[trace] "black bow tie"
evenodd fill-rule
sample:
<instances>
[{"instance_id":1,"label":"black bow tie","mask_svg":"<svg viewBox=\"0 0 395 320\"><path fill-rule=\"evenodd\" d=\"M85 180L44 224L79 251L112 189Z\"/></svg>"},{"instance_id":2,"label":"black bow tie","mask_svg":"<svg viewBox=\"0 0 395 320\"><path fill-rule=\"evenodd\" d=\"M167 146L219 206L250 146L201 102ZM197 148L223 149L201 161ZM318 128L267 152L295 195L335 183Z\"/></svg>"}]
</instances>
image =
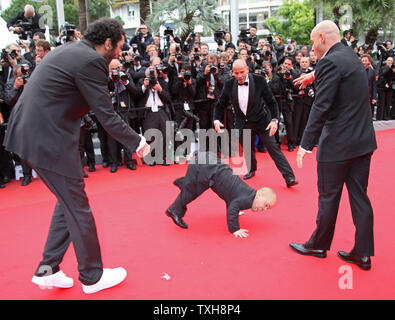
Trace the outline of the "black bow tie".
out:
<instances>
[{"instance_id":1,"label":"black bow tie","mask_svg":"<svg viewBox=\"0 0 395 320\"><path fill-rule=\"evenodd\" d=\"M245 82L241 84L239 83L238 82L238 86L248 86L248 82Z\"/></svg>"}]
</instances>

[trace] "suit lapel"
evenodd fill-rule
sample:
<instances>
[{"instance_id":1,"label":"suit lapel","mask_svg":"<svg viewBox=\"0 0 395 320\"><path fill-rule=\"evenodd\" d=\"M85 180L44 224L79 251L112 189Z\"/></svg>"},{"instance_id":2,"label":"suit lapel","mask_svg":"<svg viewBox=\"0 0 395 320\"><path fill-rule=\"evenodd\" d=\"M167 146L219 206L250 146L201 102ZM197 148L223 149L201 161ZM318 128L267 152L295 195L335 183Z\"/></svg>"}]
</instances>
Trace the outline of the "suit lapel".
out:
<instances>
[{"instance_id":1,"label":"suit lapel","mask_svg":"<svg viewBox=\"0 0 395 320\"><path fill-rule=\"evenodd\" d=\"M255 82L253 76L250 74L248 74L249 80L249 94L248 98L247 113L247 115L250 109L253 104L255 97Z\"/></svg>"},{"instance_id":2,"label":"suit lapel","mask_svg":"<svg viewBox=\"0 0 395 320\"><path fill-rule=\"evenodd\" d=\"M232 92L233 97L234 105L235 108L240 109L239 103L238 90L238 82L236 78L234 78Z\"/></svg>"}]
</instances>

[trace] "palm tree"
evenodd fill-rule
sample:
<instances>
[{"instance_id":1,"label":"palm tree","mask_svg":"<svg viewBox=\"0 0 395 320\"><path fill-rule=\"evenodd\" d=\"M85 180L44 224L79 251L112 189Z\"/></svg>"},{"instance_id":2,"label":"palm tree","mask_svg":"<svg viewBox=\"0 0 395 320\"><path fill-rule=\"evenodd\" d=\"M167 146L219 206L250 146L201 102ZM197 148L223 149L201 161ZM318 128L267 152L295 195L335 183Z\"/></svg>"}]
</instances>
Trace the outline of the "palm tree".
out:
<instances>
[{"instance_id":1,"label":"palm tree","mask_svg":"<svg viewBox=\"0 0 395 320\"><path fill-rule=\"evenodd\" d=\"M145 21L150 12L150 0L141 0L139 1L140 7L140 18L142 22L146 22Z\"/></svg>"},{"instance_id":2,"label":"palm tree","mask_svg":"<svg viewBox=\"0 0 395 320\"><path fill-rule=\"evenodd\" d=\"M216 10L217 6L217 1L213 0L160 0L152 3L152 13L147 18L147 24L157 33L160 27L171 23L171 25L177 35L183 39L187 36L190 31L193 31L195 26L200 25L203 29L203 34L207 34L219 29L223 26L222 18Z\"/></svg>"},{"instance_id":3,"label":"palm tree","mask_svg":"<svg viewBox=\"0 0 395 320\"><path fill-rule=\"evenodd\" d=\"M346 2L343 0L312 0L313 3L317 5L324 3L324 14L325 18L330 19L338 23L341 19L343 14L340 9L345 5L349 5L352 10L352 27L356 35L360 33L366 34L365 43L373 45L376 42L379 30L381 30L385 33L393 32L395 28L395 6L393 0L354 0Z\"/></svg>"},{"instance_id":4,"label":"palm tree","mask_svg":"<svg viewBox=\"0 0 395 320\"><path fill-rule=\"evenodd\" d=\"M88 23L87 11L86 4L86 0L78 0L79 18L79 24L81 33L84 33L85 29L86 30Z\"/></svg>"}]
</instances>

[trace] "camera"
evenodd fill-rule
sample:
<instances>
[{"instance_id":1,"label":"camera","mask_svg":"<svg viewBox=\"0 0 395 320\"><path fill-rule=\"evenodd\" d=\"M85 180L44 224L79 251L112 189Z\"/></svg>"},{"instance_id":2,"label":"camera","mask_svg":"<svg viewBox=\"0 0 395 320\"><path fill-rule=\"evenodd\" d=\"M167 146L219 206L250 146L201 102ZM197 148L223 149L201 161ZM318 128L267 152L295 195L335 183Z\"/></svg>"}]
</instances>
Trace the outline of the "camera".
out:
<instances>
[{"instance_id":1,"label":"camera","mask_svg":"<svg viewBox=\"0 0 395 320\"><path fill-rule=\"evenodd\" d=\"M247 43L248 41L248 34L250 34L250 31L245 27L244 27L240 29L240 33L239 36L241 41Z\"/></svg>"},{"instance_id":2,"label":"camera","mask_svg":"<svg viewBox=\"0 0 395 320\"><path fill-rule=\"evenodd\" d=\"M175 57L178 63L182 63L183 61L183 56L181 52L181 48L179 44L177 42L176 46L176 50Z\"/></svg>"},{"instance_id":3,"label":"camera","mask_svg":"<svg viewBox=\"0 0 395 320\"><path fill-rule=\"evenodd\" d=\"M222 46L225 33L226 32L222 30L218 30L214 32L214 38L215 42L219 45L217 46Z\"/></svg>"},{"instance_id":4,"label":"camera","mask_svg":"<svg viewBox=\"0 0 395 320\"><path fill-rule=\"evenodd\" d=\"M214 75L214 73L215 75L218 69L216 65L215 64L211 64L210 67L210 73Z\"/></svg>"},{"instance_id":5,"label":"camera","mask_svg":"<svg viewBox=\"0 0 395 320\"><path fill-rule=\"evenodd\" d=\"M171 29L168 25L164 31L164 36L173 36L174 38L173 29Z\"/></svg>"},{"instance_id":6,"label":"camera","mask_svg":"<svg viewBox=\"0 0 395 320\"><path fill-rule=\"evenodd\" d=\"M29 79L29 74L30 66L27 64L21 64L21 69L20 69L22 74L21 78L23 79L24 86L27 82L28 77Z\"/></svg>"},{"instance_id":7,"label":"camera","mask_svg":"<svg viewBox=\"0 0 395 320\"><path fill-rule=\"evenodd\" d=\"M150 66L149 69L149 88L152 88L157 84L156 71L154 66Z\"/></svg>"},{"instance_id":8,"label":"camera","mask_svg":"<svg viewBox=\"0 0 395 320\"><path fill-rule=\"evenodd\" d=\"M4 63L8 63L9 61L9 57L15 59L17 57L17 53L16 50L8 51L10 50L4 49L3 49L1 53L1 59L3 62Z\"/></svg>"},{"instance_id":9,"label":"camera","mask_svg":"<svg viewBox=\"0 0 395 320\"><path fill-rule=\"evenodd\" d=\"M282 65L281 64L278 68L278 74L285 79L289 79L292 75L290 71L285 67Z\"/></svg>"},{"instance_id":10,"label":"camera","mask_svg":"<svg viewBox=\"0 0 395 320\"><path fill-rule=\"evenodd\" d=\"M270 45L271 44L273 43L273 38L272 34L268 34L267 38L266 38Z\"/></svg>"},{"instance_id":11,"label":"camera","mask_svg":"<svg viewBox=\"0 0 395 320\"><path fill-rule=\"evenodd\" d=\"M187 82L191 80L192 76L191 72L190 71L186 71L184 72L180 72L178 75L178 79L181 81Z\"/></svg>"},{"instance_id":12,"label":"camera","mask_svg":"<svg viewBox=\"0 0 395 320\"><path fill-rule=\"evenodd\" d=\"M169 74L169 66L161 63L160 65L156 66L157 73L158 72L160 72L165 74Z\"/></svg>"},{"instance_id":13,"label":"camera","mask_svg":"<svg viewBox=\"0 0 395 320\"><path fill-rule=\"evenodd\" d=\"M20 20L13 26L16 27L20 27L21 29L18 35L21 40L25 40L32 39L33 35L33 27L32 22L29 22Z\"/></svg>"},{"instance_id":14,"label":"camera","mask_svg":"<svg viewBox=\"0 0 395 320\"><path fill-rule=\"evenodd\" d=\"M120 67L117 68L111 71L111 77L115 83L117 81L127 82L129 79L128 75L122 71L121 71Z\"/></svg>"}]
</instances>

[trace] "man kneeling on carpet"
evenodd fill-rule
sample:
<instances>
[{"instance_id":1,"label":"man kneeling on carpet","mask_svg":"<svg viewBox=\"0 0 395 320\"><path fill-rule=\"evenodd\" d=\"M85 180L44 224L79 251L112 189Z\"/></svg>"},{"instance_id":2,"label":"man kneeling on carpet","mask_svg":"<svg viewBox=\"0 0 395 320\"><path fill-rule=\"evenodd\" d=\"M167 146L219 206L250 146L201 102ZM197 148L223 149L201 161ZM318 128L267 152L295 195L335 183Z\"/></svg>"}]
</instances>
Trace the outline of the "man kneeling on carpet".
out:
<instances>
[{"instance_id":1,"label":"man kneeling on carpet","mask_svg":"<svg viewBox=\"0 0 395 320\"><path fill-rule=\"evenodd\" d=\"M256 190L247 185L240 177L236 175L228 165L221 162L214 153L209 153L201 152L193 158L189 164L185 177L176 179L173 183L181 189L180 193L173 204L166 210L166 215L170 217L176 225L182 228L188 228L187 224L182 220L187 210L187 205L198 197L205 191L210 188L222 199L226 202L227 208L227 222L229 232L233 233L235 237L243 238L248 236L248 230L241 229L239 225L239 211L252 208L253 211L267 210L275 205L277 201L277 194L270 188L266 187Z\"/></svg>"}]
</instances>

